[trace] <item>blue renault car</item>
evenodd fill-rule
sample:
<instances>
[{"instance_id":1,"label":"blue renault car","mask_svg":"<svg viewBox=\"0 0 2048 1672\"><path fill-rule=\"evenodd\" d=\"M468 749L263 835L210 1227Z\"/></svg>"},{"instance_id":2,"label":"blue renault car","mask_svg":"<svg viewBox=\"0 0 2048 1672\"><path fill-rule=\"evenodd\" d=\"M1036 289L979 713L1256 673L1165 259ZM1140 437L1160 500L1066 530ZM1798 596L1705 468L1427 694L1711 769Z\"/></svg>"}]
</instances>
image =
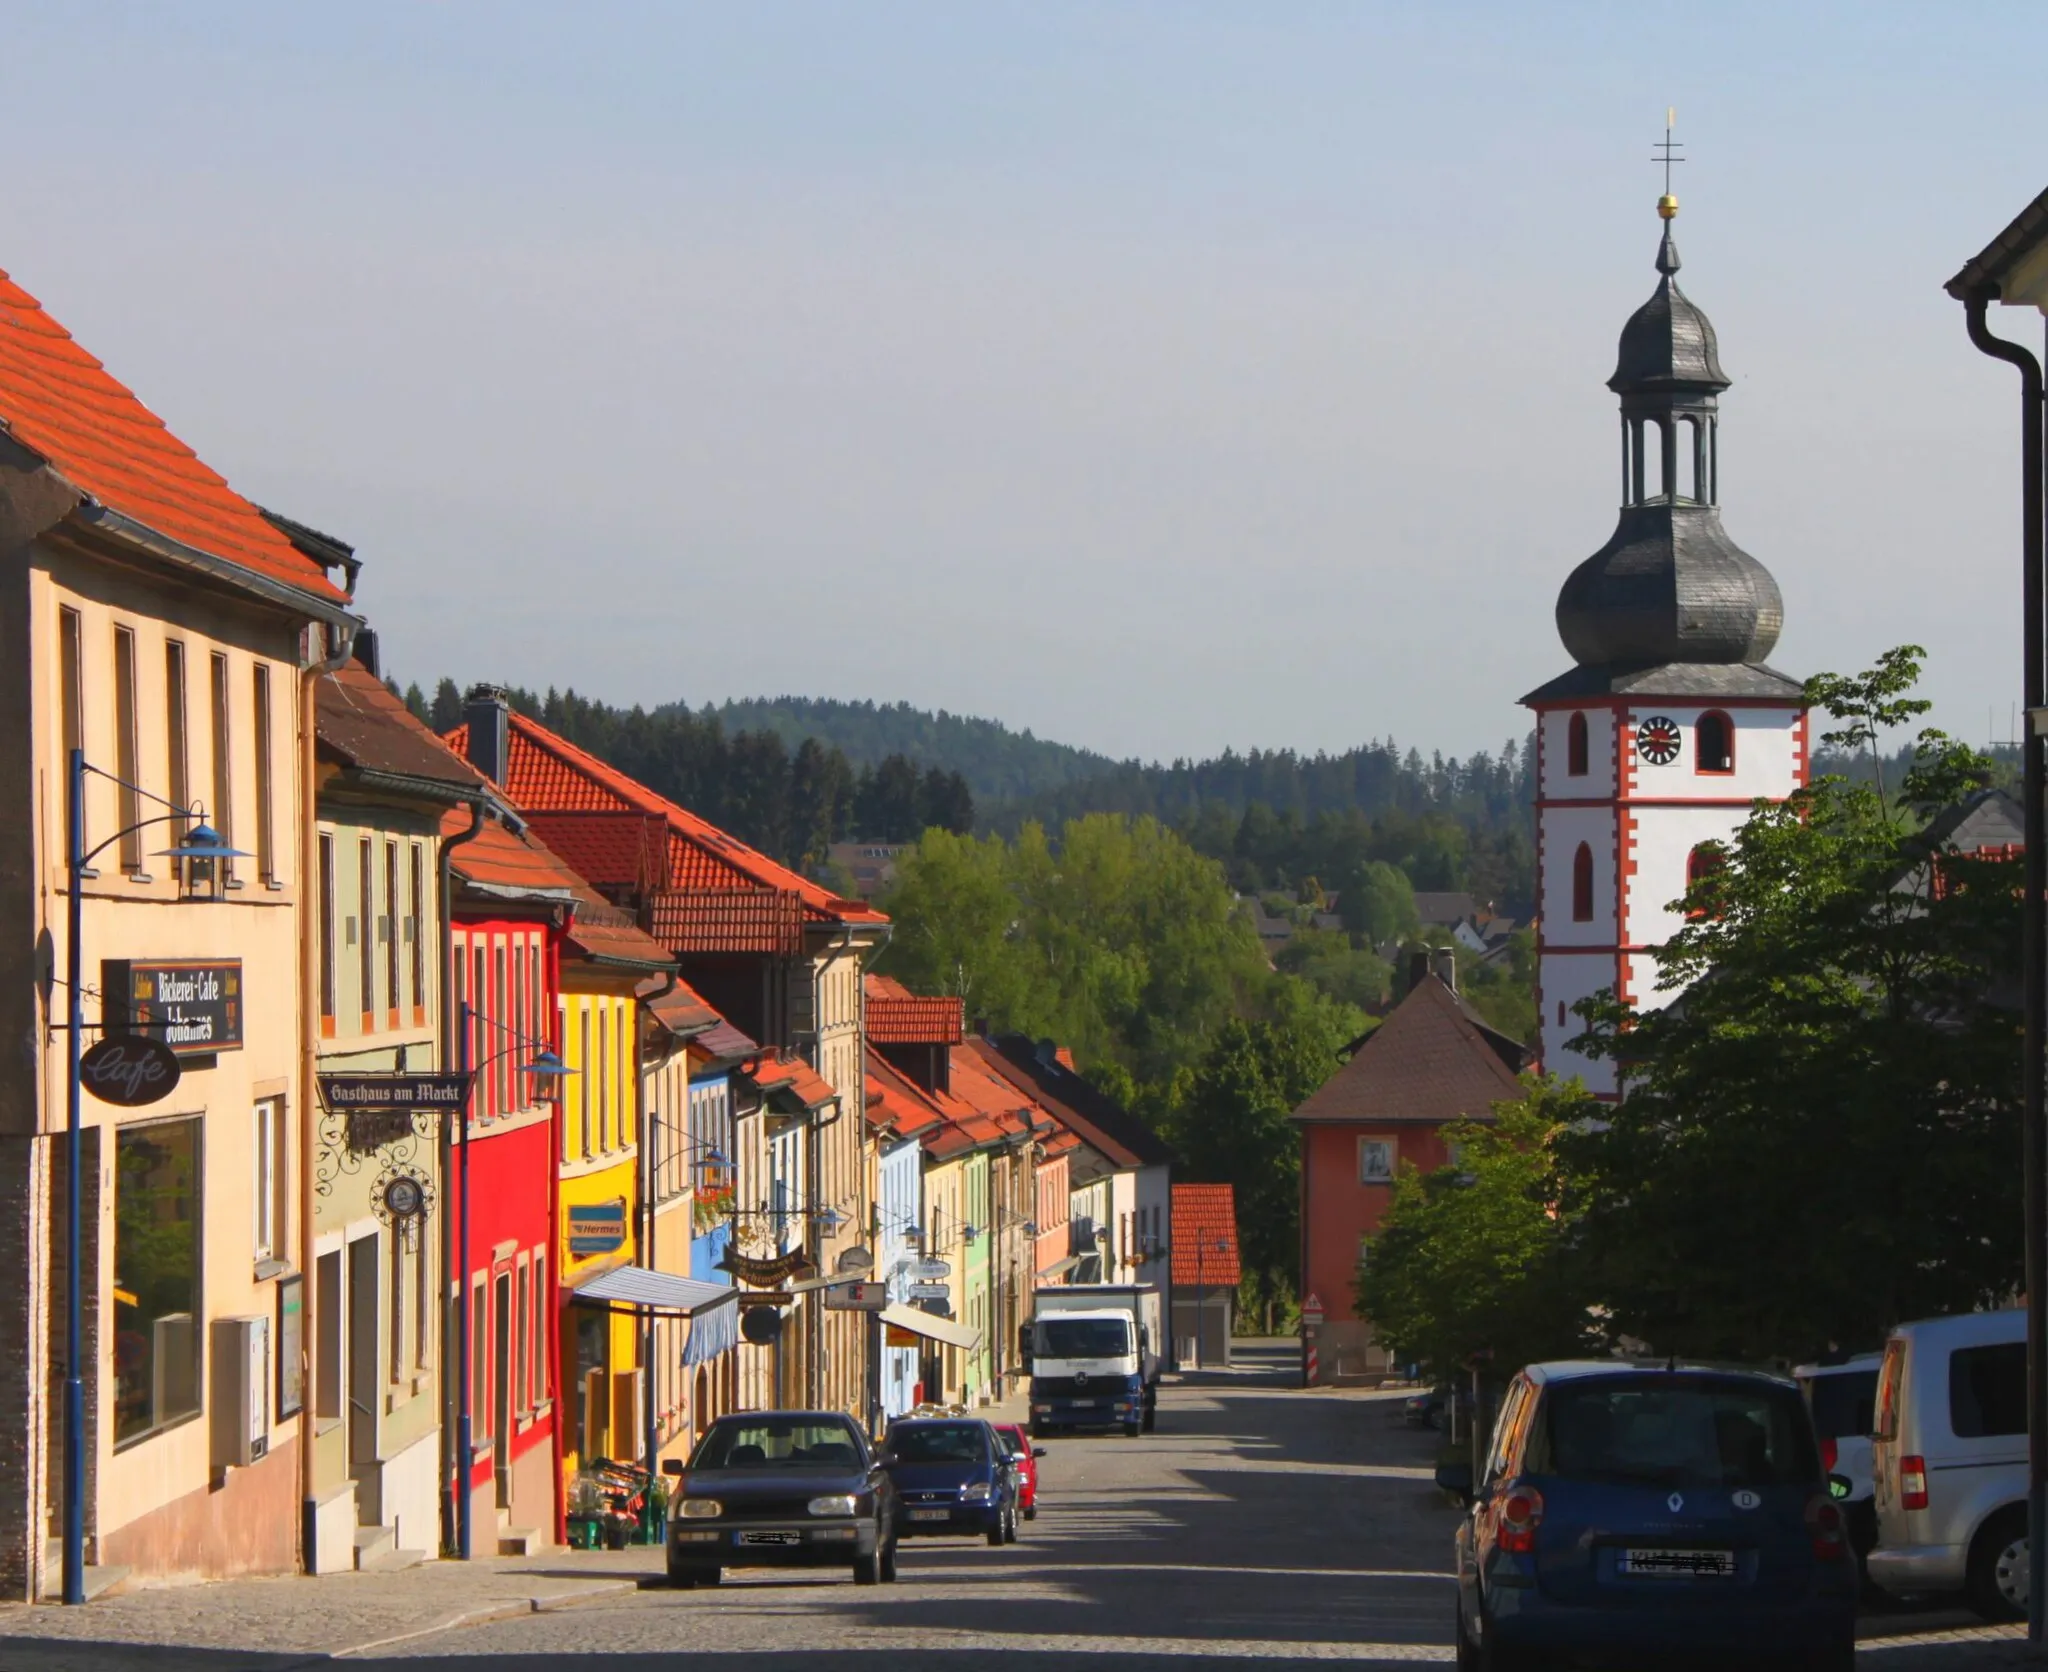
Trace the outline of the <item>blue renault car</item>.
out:
<instances>
[{"instance_id":1,"label":"blue renault car","mask_svg":"<svg viewBox=\"0 0 2048 1672\"><path fill-rule=\"evenodd\" d=\"M976 1418L911 1418L891 1423L883 1446L882 1465L892 1478L901 1502L900 1535L904 1537L982 1535L991 1546L1016 1542L1019 1515L1018 1480L1009 1460L1009 1448L987 1421Z\"/></svg>"},{"instance_id":2,"label":"blue renault car","mask_svg":"<svg viewBox=\"0 0 2048 1672\"><path fill-rule=\"evenodd\" d=\"M1857 1569L1842 1512L1830 1495L1807 1410L1793 1381L1766 1373L1677 1364L1650 1366L1615 1360L1538 1364L1520 1371L1504 1396L1489 1453L1478 1480L1467 1464L1442 1465L1436 1479L1468 1506L1456 1537L1458 1666L1497 1672L1576 1661L1635 1666L1782 1664L1847 1672L1853 1665Z\"/></svg>"}]
</instances>

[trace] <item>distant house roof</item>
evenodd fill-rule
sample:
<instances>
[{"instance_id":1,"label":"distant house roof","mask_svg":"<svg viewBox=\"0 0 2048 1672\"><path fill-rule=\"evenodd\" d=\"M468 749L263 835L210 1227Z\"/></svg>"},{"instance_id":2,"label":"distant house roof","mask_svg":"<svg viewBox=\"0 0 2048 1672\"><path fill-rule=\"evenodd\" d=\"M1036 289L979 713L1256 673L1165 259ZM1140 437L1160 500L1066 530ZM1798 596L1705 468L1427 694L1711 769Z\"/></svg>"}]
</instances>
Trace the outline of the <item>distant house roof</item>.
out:
<instances>
[{"instance_id":1,"label":"distant house roof","mask_svg":"<svg viewBox=\"0 0 2048 1672\"><path fill-rule=\"evenodd\" d=\"M963 1047L1046 1109L1058 1121L1120 1168L1172 1164L1173 1150L1144 1123L1057 1057L1057 1053L1022 1035L1006 1035L996 1039L972 1039Z\"/></svg>"},{"instance_id":2,"label":"distant house roof","mask_svg":"<svg viewBox=\"0 0 2048 1672\"><path fill-rule=\"evenodd\" d=\"M1992 847L2007 852L2025 850L2024 808L2007 791L1989 787L1934 815L1922 834L1934 846L1969 853Z\"/></svg>"},{"instance_id":3,"label":"distant house roof","mask_svg":"<svg viewBox=\"0 0 2048 1672\"><path fill-rule=\"evenodd\" d=\"M741 1064L739 1071L754 1082L769 1097L796 1103L806 1110L816 1110L835 1100L839 1094L804 1060L793 1053L777 1050L766 1050Z\"/></svg>"},{"instance_id":4,"label":"distant house roof","mask_svg":"<svg viewBox=\"0 0 2048 1672\"><path fill-rule=\"evenodd\" d=\"M675 959L663 945L640 930L631 915L612 905L585 884L578 887L575 917L567 936L568 953L596 965L641 972L674 971Z\"/></svg>"},{"instance_id":5,"label":"distant house roof","mask_svg":"<svg viewBox=\"0 0 2048 1672\"><path fill-rule=\"evenodd\" d=\"M873 1044L927 1044L949 1046L960 1043L964 1037L963 1004L958 997L925 997L914 994L890 976L868 974L864 982L867 1018L866 1037Z\"/></svg>"},{"instance_id":6,"label":"distant house roof","mask_svg":"<svg viewBox=\"0 0 2048 1672\"><path fill-rule=\"evenodd\" d=\"M1232 1186L1228 1184L1175 1184L1171 1193L1171 1280L1175 1286L1237 1286L1241 1279L1240 1249Z\"/></svg>"},{"instance_id":7,"label":"distant house roof","mask_svg":"<svg viewBox=\"0 0 2048 1672\"><path fill-rule=\"evenodd\" d=\"M451 849L448 861L465 894L506 901L549 902L573 909L585 882L532 834L516 830L494 816L486 816L475 838ZM470 811L453 807L442 816L443 837L467 833Z\"/></svg>"},{"instance_id":8,"label":"distant house roof","mask_svg":"<svg viewBox=\"0 0 2048 1672\"><path fill-rule=\"evenodd\" d=\"M331 761L345 768L415 781L418 791L444 799L475 796L488 788L488 781L450 748L359 662L351 661L315 681L316 748Z\"/></svg>"},{"instance_id":9,"label":"distant house roof","mask_svg":"<svg viewBox=\"0 0 2048 1672\"><path fill-rule=\"evenodd\" d=\"M2048 191L2041 192L1978 255L1974 257L1944 286L1952 296L1961 301L1975 294L1984 294L2004 300L2033 302L2035 298L2025 280L2040 281L2038 256L2048 239ZM2012 282L2017 275L2023 282L2016 287Z\"/></svg>"},{"instance_id":10,"label":"distant house roof","mask_svg":"<svg viewBox=\"0 0 2048 1672\"><path fill-rule=\"evenodd\" d=\"M659 1026L679 1039L701 1039L724 1022L718 1012L686 983L677 978L662 991L669 977L659 976L643 985L642 1002L649 1017Z\"/></svg>"},{"instance_id":11,"label":"distant house roof","mask_svg":"<svg viewBox=\"0 0 2048 1672\"><path fill-rule=\"evenodd\" d=\"M1419 919L1424 926L1449 927L1474 916L1478 909L1472 896L1464 892L1417 892L1414 897Z\"/></svg>"},{"instance_id":12,"label":"distant house roof","mask_svg":"<svg viewBox=\"0 0 2048 1672\"><path fill-rule=\"evenodd\" d=\"M104 523L109 512L176 545L305 594L330 614L348 599L323 568L201 460L21 287L0 271L0 426L13 441L34 454L87 499L79 514L84 523Z\"/></svg>"},{"instance_id":13,"label":"distant house roof","mask_svg":"<svg viewBox=\"0 0 2048 1672\"><path fill-rule=\"evenodd\" d=\"M1333 1122L1378 1125L1439 1124L1460 1119L1490 1119L1494 1103L1519 1099L1524 1093L1517 1075L1534 1057L1527 1047L1492 1028L1434 975L1423 977L1375 1030L1369 1033L1344 1065L1294 1111L1292 1119L1306 1123Z\"/></svg>"}]
</instances>

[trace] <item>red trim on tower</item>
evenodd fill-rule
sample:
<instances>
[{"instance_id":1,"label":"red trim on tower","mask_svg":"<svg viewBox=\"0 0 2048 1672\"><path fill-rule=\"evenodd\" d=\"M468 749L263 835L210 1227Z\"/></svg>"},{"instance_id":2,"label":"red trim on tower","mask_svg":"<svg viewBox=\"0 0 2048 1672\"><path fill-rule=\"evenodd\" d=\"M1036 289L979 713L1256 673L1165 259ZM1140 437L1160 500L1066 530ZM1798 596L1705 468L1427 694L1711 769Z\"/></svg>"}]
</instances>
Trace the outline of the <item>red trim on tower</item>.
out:
<instances>
[{"instance_id":1,"label":"red trim on tower","mask_svg":"<svg viewBox=\"0 0 2048 1672\"><path fill-rule=\"evenodd\" d=\"M1798 788L1808 787L1810 782L1810 709L1801 708L1799 712L1795 732L1795 748L1794 763L1795 783Z\"/></svg>"},{"instance_id":2,"label":"red trim on tower","mask_svg":"<svg viewBox=\"0 0 2048 1672\"><path fill-rule=\"evenodd\" d=\"M1750 808L1759 797L1753 795L1740 796L1628 798L1627 805L1640 809L1692 809L1721 807ZM1578 799L1567 798L1538 800L1537 809L1556 808L1597 808L1613 805L1613 798L1599 797Z\"/></svg>"}]
</instances>

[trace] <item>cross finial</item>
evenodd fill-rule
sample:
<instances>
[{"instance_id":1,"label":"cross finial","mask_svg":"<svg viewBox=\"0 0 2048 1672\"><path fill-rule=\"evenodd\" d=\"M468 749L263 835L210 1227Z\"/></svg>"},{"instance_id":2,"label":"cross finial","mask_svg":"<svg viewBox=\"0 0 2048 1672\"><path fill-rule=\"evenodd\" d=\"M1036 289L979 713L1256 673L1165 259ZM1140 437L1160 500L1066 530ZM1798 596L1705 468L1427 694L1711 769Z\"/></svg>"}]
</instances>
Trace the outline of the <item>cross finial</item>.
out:
<instances>
[{"instance_id":1,"label":"cross finial","mask_svg":"<svg viewBox=\"0 0 2048 1672\"><path fill-rule=\"evenodd\" d=\"M1669 222L1678 213L1678 200L1672 192L1671 167L1686 160L1679 154L1683 148L1682 143L1674 141L1675 107L1668 107L1665 137L1654 149L1660 154L1652 159L1663 163L1665 191L1658 203L1658 212L1661 218Z\"/></svg>"}]
</instances>

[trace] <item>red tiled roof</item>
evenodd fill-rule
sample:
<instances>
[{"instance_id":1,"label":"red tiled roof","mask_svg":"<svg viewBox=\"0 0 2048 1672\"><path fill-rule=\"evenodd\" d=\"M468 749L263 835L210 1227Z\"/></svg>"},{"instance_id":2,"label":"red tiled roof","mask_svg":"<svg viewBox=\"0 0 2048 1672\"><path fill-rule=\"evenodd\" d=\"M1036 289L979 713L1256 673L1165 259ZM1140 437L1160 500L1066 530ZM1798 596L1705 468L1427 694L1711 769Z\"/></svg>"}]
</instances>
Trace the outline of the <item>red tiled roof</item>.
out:
<instances>
[{"instance_id":1,"label":"red tiled roof","mask_svg":"<svg viewBox=\"0 0 2048 1672\"><path fill-rule=\"evenodd\" d=\"M0 422L14 440L42 457L63 478L87 496L171 539L334 603L346 598L322 570L197 456L4 272L0 272Z\"/></svg>"},{"instance_id":2,"label":"red tiled roof","mask_svg":"<svg viewBox=\"0 0 2048 1672\"><path fill-rule=\"evenodd\" d=\"M1461 1119L1491 1120L1494 1103L1521 1099L1524 1093L1517 1075L1533 1056L1524 1046L1488 1026L1436 977L1423 978L1337 1072L1292 1113L1295 1121L1373 1124L1442 1124Z\"/></svg>"},{"instance_id":3,"label":"red tiled roof","mask_svg":"<svg viewBox=\"0 0 2048 1672\"><path fill-rule=\"evenodd\" d=\"M648 992L644 1002L647 1013L659 1025L678 1037L700 1038L718 1026L723 1020L717 1011L685 982L679 980L655 997L654 992L669 978L660 977L644 985Z\"/></svg>"},{"instance_id":4,"label":"red tiled roof","mask_svg":"<svg viewBox=\"0 0 2048 1672\"><path fill-rule=\"evenodd\" d=\"M568 951L588 958L655 968L674 969L674 960L667 948L640 930L628 916L585 887L579 887L576 915L567 935Z\"/></svg>"},{"instance_id":5,"label":"red tiled roof","mask_svg":"<svg viewBox=\"0 0 2048 1672\"><path fill-rule=\"evenodd\" d=\"M583 886L583 880L531 834L519 834L492 817L487 817L475 838L453 849L449 857L454 874L464 882L480 885L499 892L512 891L533 897L573 901ZM469 828L470 814L467 808L454 808L442 816L442 835L461 835Z\"/></svg>"},{"instance_id":6,"label":"red tiled roof","mask_svg":"<svg viewBox=\"0 0 2048 1672\"><path fill-rule=\"evenodd\" d=\"M964 1034L963 1003L958 997L926 997L915 995L891 977L869 974L865 979L868 1040L881 1044L933 1044L951 1046L961 1042Z\"/></svg>"},{"instance_id":7,"label":"red tiled roof","mask_svg":"<svg viewBox=\"0 0 2048 1672\"><path fill-rule=\"evenodd\" d=\"M671 889L744 888L785 891L796 896L807 921L883 925L888 917L862 901L845 899L768 858L726 832L653 791L523 715L508 716L507 781L502 787L516 806L537 811L636 811L666 820L670 833L667 882ZM450 746L467 753L467 725L448 733Z\"/></svg>"},{"instance_id":8,"label":"red tiled roof","mask_svg":"<svg viewBox=\"0 0 2048 1672\"><path fill-rule=\"evenodd\" d=\"M766 1093L786 1093L798 1099L806 1109L817 1109L837 1098L838 1094L802 1057L779 1051L767 1051L741 1064L738 1071L751 1079Z\"/></svg>"},{"instance_id":9,"label":"red tiled roof","mask_svg":"<svg viewBox=\"0 0 2048 1672\"><path fill-rule=\"evenodd\" d=\"M970 1053L975 1065L993 1077L1009 1083L1116 1168L1134 1168L1171 1163L1173 1151L1144 1123L1055 1058L1049 1063L1040 1059L1034 1042L1021 1036L1005 1036L1000 1040L972 1037L954 1053L956 1077L964 1053Z\"/></svg>"},{"instance_id":10,"label":"red tiled roof","mask_svg":"<svg viewBox=\"0 0 2048 1672\"><path fill-rule=\"evenodd\" d=\"M750 953L785 955L801 950L803 924L802 905L793 893L768 889L666 890L651 899L650 931L665 946L682 953Z\"/></svg>"},{"instance_id":11,"label":"red tiled roof","mask_svg":"<svg viewBox=\"0 0 2048 1672\"><path fill-rule=\"evenodd\" d=\"M1233 1186L1226 1184L1174 1184L1171 1193L1171 1280L1174 1285L1235 1286L1241 1281L1238 1232L1235 1215Z\"/></svg>"},{"instance_id":12,"label":"red tiled roof","mask_svg":"<svg viewBox=\"0 0 2048 1672\"><path fill-rule=\"evenodd\" d=\"M590 882L602 885L619 885L646 892L660 887L665 878L663 855L665 828L659 819L633 810L604 814L533 810L523 815L539 837Z\"/></svg>"}]
</instances>

